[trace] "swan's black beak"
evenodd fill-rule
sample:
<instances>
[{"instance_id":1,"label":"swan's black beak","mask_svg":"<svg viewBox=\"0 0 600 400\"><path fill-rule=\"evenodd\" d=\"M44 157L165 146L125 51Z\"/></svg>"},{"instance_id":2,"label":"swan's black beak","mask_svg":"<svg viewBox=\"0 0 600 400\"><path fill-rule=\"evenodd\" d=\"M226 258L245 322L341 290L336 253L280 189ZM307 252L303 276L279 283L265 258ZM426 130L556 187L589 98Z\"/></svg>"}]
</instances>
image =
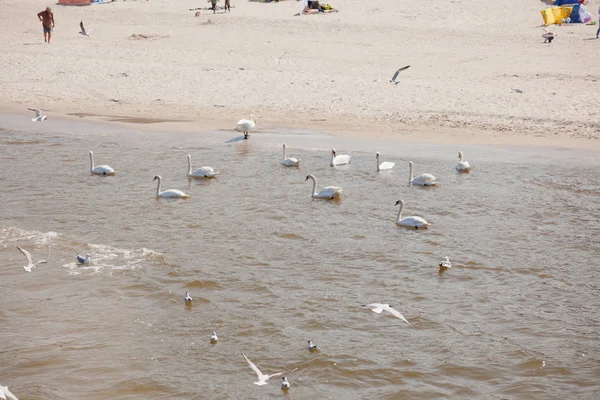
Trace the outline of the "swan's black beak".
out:
<instances>
[{"instance_id":1,"label":"swan's black beak","mask_svg":"<svg viewBox=\"0 0 600 400\"><path fill-rule=\"evenodd\" d=\"M308 175L305 180L305 181L309 179Z\"/></svg>"},{"instance_id":2,"label":"swan's black beak","mask_svg":"<svg viewBox=\"0 0 600 400\"><path fill-rule=\"evenodd\" d=\"M157 180L158 178L156 175L153 180Z\"/></svg>"}]
</instances>

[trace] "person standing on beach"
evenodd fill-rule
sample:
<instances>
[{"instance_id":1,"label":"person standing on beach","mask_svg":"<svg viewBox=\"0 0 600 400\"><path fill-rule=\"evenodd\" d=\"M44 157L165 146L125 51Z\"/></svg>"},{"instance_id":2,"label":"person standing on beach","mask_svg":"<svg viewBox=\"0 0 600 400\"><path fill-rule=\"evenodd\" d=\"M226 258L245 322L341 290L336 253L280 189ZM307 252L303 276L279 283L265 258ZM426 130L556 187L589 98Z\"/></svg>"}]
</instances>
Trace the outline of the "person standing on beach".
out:
<instances>
[{"instance_id":1,"label":"person standing on beach","mask_svg":"<svg viewBox=\"0 0 600 400\"><path fill-rule=\"evenodd\" d=\"M53 26L54 28L54 23L53 14L50 7L47 7L45 10L37 14L38 18L42 22L45 42L50 43L51 37L51 33Z\"/></svg>"},{"instance_id":2,"label":"person standing on beach","mask_svg":"<svg viewBox=\"0 0 600 400\"><path fill-rule=\"evenodd\" d=\"M231 12L230 11L230 0L225 0L225 5L224 7L225 11Z\"/></svg>"},{"instance_id":3,"label":"person standing on beach","mask_svg":"<svg viewBox=\"0 0 600 400\"><path fill-rule=\"evenodd\" d=\"M208 0L208 2L211 2L213 13L214 14L216 14L217 4L218 0Z\"/></svg>"}]
</instances>

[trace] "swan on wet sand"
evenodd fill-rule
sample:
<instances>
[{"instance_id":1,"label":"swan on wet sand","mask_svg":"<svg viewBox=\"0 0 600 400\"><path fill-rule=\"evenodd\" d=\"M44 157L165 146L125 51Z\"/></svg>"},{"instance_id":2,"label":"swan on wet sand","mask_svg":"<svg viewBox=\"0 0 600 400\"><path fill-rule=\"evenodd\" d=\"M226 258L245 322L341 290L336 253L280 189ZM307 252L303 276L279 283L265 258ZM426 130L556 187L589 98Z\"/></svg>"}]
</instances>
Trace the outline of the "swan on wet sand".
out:
<instances>
[{"instance_id":1,"label":"swan on wet sand","mask_svg":"<svg viewBox=\"0 0 600 400\"><path fill-rule=\"evenodd\" d=\"M262 385L266 385L267 383L266 381L272 377L280 375L284 372L280 372L269 375L264 375L252 361L251 361L242 353L243 357L245 358L249 365L254 371L257 375L258 377L258 381L253 383L260 386Z\"/></svg>"},{"instance_id":2,"label":"swan on wet sand","mask_svg":"<svg viewBox=\"0 0 600 400\"><path fill-rule=\"evenodd\" d=\"M336 150L332 148L331 153L331 159L330 166L335 167L335 166L339 166L347 164L350 162L350 155L337 155Z\"/></svg>"},{"instance_id":3,"label":"swan on wet sand","mask_svg":"<svg viewBox=\"0 0 600 400\"><path fill-rule=\"evenodd\" d=\"M283 147L283 158L282 163L287 166L299 166L299 164L301 160L300 159L292 158L288 158L286 154L286 145L284 142Z\"/></svg>"},{"instance_id":4,"label":"swan on wet sand","mask_svg":"<svg viewBox=\"0 0 600 400\"><path fill-rule=\"evenodd\" d=\"M313 199L329 199L329 200L341 198L343 191L340 187L329 186L322 188L317 194L316 190L317 180L313 175L308 175L304 181L311 179L313 182L312 195L311 195Z\"/></svg>"},{"instance_id":5,"label":"swan on wet sand","mask_svg":"<svg viewBox=\"0 0 600 400\"><path fill-rule=\"evenodd\" d=\"M377 167L377 172L384 170L388 170L393 168L395 165L395 163L391 162L386 162L380 163L380 153L378 152L376 153Z\"/></svg>"},{"instance_id":6,"label":"swan on wet sand","mask_svg":"<svg viewBox=\"0 0 600 400\"><path fill-rule=\"evenodd\" d=\"M191 155L187 155L188 165L188 176L194 178L215 178L218 173L214 171L215 170L211 167L206 166L198 168L192 171Z\"/></svg>"},{"instance_id":7,"label":"swan on wet sand","mask_svg":"<svg viewBox=\"0 0 600 400\"><path fill-rule=\"evenodd\" d=\"M38 264L43 263L47 263L47 261L45 260L41 260L35 263L32 262L32 258L30 253L26 250L22 249L21 247L17 246L17 249L25 256L27 261L27 265L23 267L27 272L32 272L32 271L37 265Z\"/></svg>"},{"instance_id":8,"label":"swan on wet sand","mask_svg":"<svg viewBox=\"0 0 600 400\"><path fill-rule=\"evenodd\" d=\"M458 154L458 160L459 160L456 166L457 171L462 172L470 172L471 168L471 167L468 161L464 161L463 151L459 151Z\"/></svg>"},{"instance_id":9,"label":"swan on wet sand","mask_svg":"<svg viewBox=\"0 0 600 400\"><path fill-rule=\"evenodd\" d=\"M414 184L422 186L433 186L437 184L436 179L433 175L426 173L420 175L414 178L413 177L413 161L409 161L409 184Z\"/></svg>"},{"instance_id":10,"label":"swan on wet sand","mask_svg":"<svg viewBox=\"0 0 600 400\"><path fill-rule=\"evenodd\" d=\"M159 191L161 190L162 179L161 176L155 176L153 180L158 180L158 182L156 194L157 197L168 198L187 198L190 196L179 190L173 189L167 190L163 192Z\"/></svg>"},{"instance_id":11,"label":"swan on wet sand","mask_svg":"<svg viewBox=\"0 0 600 400\"><path fill-rule=\"evenodd\" d=\"M400 205L400 207L395 223L406 228L415 229L426 229L429 225L426 220L420 217L416 216L410 216L402 218L402 213L404 204L403 200L398 200L394 205Z\"/></svg>"},{"instance_id":12,"label":"swan on wet sand","mask_svg":"<svg viewBox=\"0 0 600 400\"><path fill-rule=\"evenodd\" d=\"M76 257L77 261L81 264L89 264L91 260L92 256L90 254L86 254L85 258L78 253L77 252Z\"/></svg>"},{"instance_id":13,"label":"swan on wet sand","mask_svg":"<svg viewBox=\"0 0 600 400\"><path fill-rule=\"evenodd\" d=\"M242 119L238 121L236 126L235 129L236 131L244 133L244 139L248 139L249 135L249 132L255 128L256 124L256 123L253 113L252 115L251 113L249 121L248 119Z\"/></svg>"},{"instance_id":14,"label":"swan on wet sand","mask_svg":"<svg viewBox=\"0 0 600 400\"><path fill-rule=\"evenodd\" d=\"M89 150L90 162L90 171L92 174L99 175L114 175L115 173L114 169L107 165L104 165L94 166L93 152Z\"/></svg>"}]
</instances>

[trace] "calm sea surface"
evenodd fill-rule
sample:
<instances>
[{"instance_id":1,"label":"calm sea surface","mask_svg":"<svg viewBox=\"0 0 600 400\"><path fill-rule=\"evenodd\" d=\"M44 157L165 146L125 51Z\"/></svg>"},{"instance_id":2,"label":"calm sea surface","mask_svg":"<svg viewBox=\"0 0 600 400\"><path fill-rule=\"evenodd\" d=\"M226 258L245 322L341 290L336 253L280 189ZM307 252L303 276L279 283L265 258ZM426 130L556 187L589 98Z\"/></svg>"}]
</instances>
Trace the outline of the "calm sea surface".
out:
<instances>
[{"instance_id":1,"label":"calm sea surface","mask_svg":"<svg viewBox=\"0 0 600 400\"><path fill-rule=\"evenodd\" d=\"M272 131L254 134L246 143L234 132L195 134L122 133L95 126L66 133L51 130L52 119L36 130L0 129L0 380L22 400L178 399L599 399L600 391L600 154L573 150L409 144L390 141L351 141L325 135ZM308 173L316 175L319 186L334 185L345 189L340 202L311 201ZM409 231L394 225L398 198L405 201L404 215L422 215L431 225L427 231ZM287 395L280 390L278 376L262 387L240 353L245 353L266 374L283 371L293 385ZM438 188L408 187L408 161L413 159L416 174L427 172L438 177ZM188 180L186 154L191 154L194 167L211 166L220 173L215 181ZM164 189L181 189L191 196L186 200L156 199L154 175L162 175ZM374 302L390 303L410 321L410 326L386 313L378 315L359 306ZM93 149L96 164L108 164L118 172L113 177L90 176L88 151ZM26 274L24 260L16 245L49 262ZM354 156L350 165L334 169L329 166L330 148ZM302 158L300 168L286 168L280 163L282 142L289 144L288 155ZM458 149L474 167L469 175L458 175L454 168ZM375 173L375 152L397 165L391 171ZM436 265L448 254L454 267L440 276ZM75 265L76 252L94 256L90 266ZM309 354L305 346L311 338L321 351ZM182 298L187 290L195 298L188 308ZM208 337L215 330L221 341L212 346Z\"/></svg>"}]
</instances>

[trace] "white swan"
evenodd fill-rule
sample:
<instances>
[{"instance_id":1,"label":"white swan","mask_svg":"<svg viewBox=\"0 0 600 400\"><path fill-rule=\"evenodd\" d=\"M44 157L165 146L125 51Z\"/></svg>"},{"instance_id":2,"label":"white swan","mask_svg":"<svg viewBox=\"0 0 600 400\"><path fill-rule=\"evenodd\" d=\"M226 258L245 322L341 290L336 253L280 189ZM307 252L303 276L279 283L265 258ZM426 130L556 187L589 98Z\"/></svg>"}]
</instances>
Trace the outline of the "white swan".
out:
<instances>
[{"instance_id":1,"label":"white swan","mask_svg":"<svg viewBox=\"0 0 600 400\"><path fill-rule=\"evenodd\" d=\"M414 178L413 177L413 161L409 161L409 167L410 171L409 176L409 184L414 184L424 186L433 186L437 184L436 179L433 175L426 173L420 175Z\"/></svg>"},{"instance_id":2,"label":"white swan","mask_svg":"<svg viewBox=\"0 0 600 400\"><path fill-rule=\"evenodd\" d=\"M283 147L283 159L282 163L287 166L299 166L299 164L301 160L300 159L292 158L287 158L286 153L286 145L284 142Z\"/></svg>"},{"instance_id":3,"label":"white swan","mask_svg":"<svg viewBox=\"0 0 600 400\"><path fill-rule=\"evenodd\" d=\"M256 124L255 118L254 117L252 113L249 120L245 119L242 119L238 121L236 127L234 128L236 131L244 133L244 139L248 139L249 135L249 131L253 130L255 128Z\"/></svg>"},{"instance_id":4,"label":"white swan","mask_svg":"<svg viewBox=\"0 0 600 400\"><path fill-rule=\"evenodd\" d=\"M95 167L94 165L93 152L89 150L90 162L90 171L92 174L101 175L114 175L115 173L114 169L107 165L100 165Z\"/></svg>"},{"instance_id":5,"label":"white swan","mask_svg":"<svg viewBox=\"0 0 600 400\"><path fill-rule=\"evenodd\" d=\"M338 199L342 197L343 189L339 187L329 186L322 188L317 194L316 189L317 181L314 175L308 175L305 180L311 179L313 180L312 199Z\"/></svg>"},{"instance_id":6,"label":"white swan","mask_svg":"<svg viewBox=\"0 0 600 400\"><path fill-rule=\"evenodd\" d=\"M463 151L459 151L458 153L458 157L459 161L456 165L456 169L460 172L470 172L471 167L468 161L464 161Z\"/></svg>"},{"instance_id":7,"label":"white swan","mask_svg":"<svg viewBox=\"0 0 600 400\"><path fill-rule=\"evenodd\" d=\"M170 198L187 198L190 196L179 190L173 189L167 190L163 192L160 191L161 187L162 180L161 176L155 176L154 180L158 180L158 182L156 194L157 197Z\"/></svg>"},{"instance_id":8,"label":"white swan","mask_svg":"<svg viewBox=\"0 0 600 400\"><path fill-rule=\"evenodd\" d=\"M426 220L420 217L416 216L410 216L402 218L402 213L404 205L403 200L399 200L394 204L396 205L400 204L400 208L395 222L399 225L407 228L416 229L426 229L429 225Z\"/></svg>"},{"instance_id":9,"label":"white swan","mask_svg":"<svg viewBox=\"0 0 600 400\"><path fill-rule=\"evenodd\" d=\"M215 178L218 173L214 171L215 170L211 167L206 166L198 168L192 171L191 155L187 155L188 163L188 176L194 178Z\"/></svg>"},{"instance_id":10,"label":"white swan","mask_svg":"<svg viewBox=\"0 0 600 400\"><path fill-rule=\"evenodd\" d=\"M384 170L388 170L393 168L395 165L395 163L391 162L386 162L380 163L380 153L378 152L376 153L377 167L377 172Z\"/></svg>"},{"instance_id":11,"label":"white swan","mask_svg":"<svg viewBox=\"0 0 600 400\"><path fill-rule=\"evenodd\" d=\"M350 162L350 155L337 155L335 149L331 149L331 154L332 154L330 166L335 167L335 166L339 166L347 164Z\"/></svg>"}]
</instances>

